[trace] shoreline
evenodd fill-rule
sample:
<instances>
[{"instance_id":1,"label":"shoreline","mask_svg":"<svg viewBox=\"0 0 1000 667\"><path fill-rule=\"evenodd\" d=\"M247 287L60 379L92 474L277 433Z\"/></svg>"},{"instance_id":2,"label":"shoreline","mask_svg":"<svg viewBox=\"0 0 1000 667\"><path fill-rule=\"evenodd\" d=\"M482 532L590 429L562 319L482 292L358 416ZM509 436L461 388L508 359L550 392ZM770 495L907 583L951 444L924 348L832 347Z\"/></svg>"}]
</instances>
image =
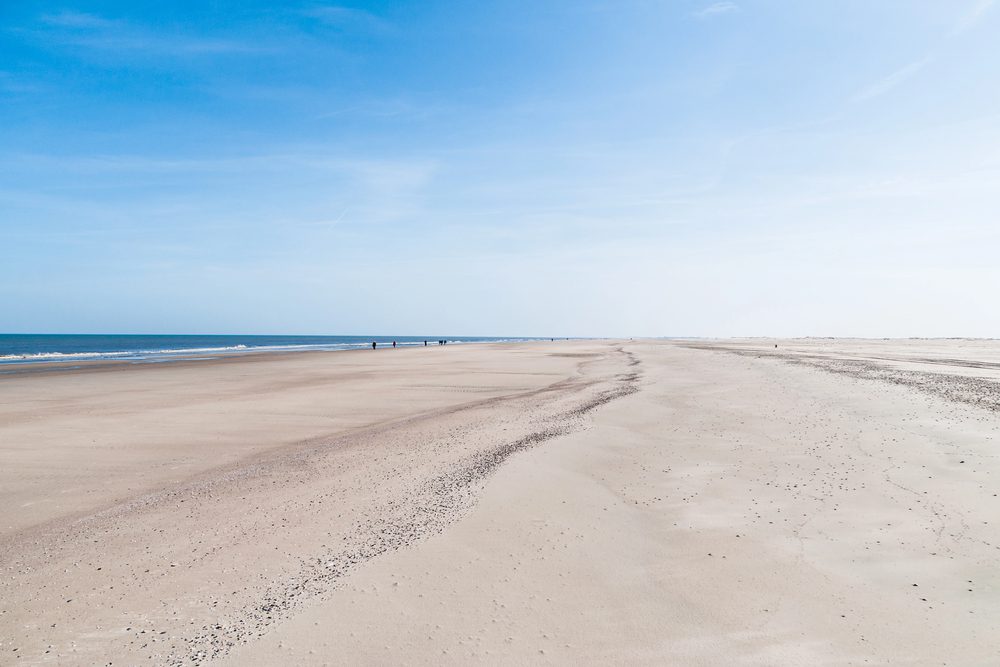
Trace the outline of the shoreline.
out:
<instances>
[{"instance_id":1,"label":"shoreline","mask_svg":"<svg viewBox=\"0 0 1000 667\"><path fill-rule=\"evenodd\" d=\"M398 348L392 348L390 343L374 350L367 346L338 349L291 350L257 350L251 349L212 354L171 355L162 357L151 356L143 359L100 359L49 361L12 361L0 362L0 382L4 376L18 376L36 373L85 372L107 370L120 370L161 366L172 366L176 364L205 365L205 363L264 360L305 355L351 352L381 352L387 349L398 352L410 349L425 349L424 345L410 344L400 344ZM469 341L452 340L448 345L456 346L477 345L513 345L552 342L548 339L512 339L507 340ZM600 342L613 339L565 339L554 339L563 342L582 341ZM426 348L439 348L448 346L432 343L429 339Z\"/></svg>"}]
</instances>

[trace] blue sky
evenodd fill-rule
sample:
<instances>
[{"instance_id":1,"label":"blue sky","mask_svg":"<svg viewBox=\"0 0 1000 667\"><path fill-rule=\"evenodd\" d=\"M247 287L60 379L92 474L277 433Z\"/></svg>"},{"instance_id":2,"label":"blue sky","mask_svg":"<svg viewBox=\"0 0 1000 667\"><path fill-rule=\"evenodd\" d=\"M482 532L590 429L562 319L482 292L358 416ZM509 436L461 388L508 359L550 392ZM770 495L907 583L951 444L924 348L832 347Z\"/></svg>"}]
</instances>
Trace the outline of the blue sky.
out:
<instances>
[{"instance_id":1,"label":"blue sky","mask_svg":"<svg viewBox=\"0 0 1000 667\"><path fill-rule=\"evenodd\" d=\"M1000 7L988 0L659 1L302 3L210 2L13 2L0 3L0 332L279 333L443 333L495 335L1000 335L1000 46Z\"/></svg>"}]
</instances>

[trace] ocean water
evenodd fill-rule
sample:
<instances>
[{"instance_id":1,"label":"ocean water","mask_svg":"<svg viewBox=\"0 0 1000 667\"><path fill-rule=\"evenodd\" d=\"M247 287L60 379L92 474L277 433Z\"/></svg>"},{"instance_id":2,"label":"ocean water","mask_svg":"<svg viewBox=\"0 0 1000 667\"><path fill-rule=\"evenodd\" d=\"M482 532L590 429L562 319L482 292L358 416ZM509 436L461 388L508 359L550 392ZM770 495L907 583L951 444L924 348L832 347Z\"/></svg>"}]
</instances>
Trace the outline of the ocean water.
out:
<instances>
[{"instance_id":1,"label":"ocean water","mask_svg":"<svg viewBox=\"0 0 1000 667\"><path fill-rule=\"evenodd\" d=\"M425 340L431 345L437 345L439 340L447 340L449 344L460 343L516 341L534 339L522 338L423 336L273 336L251 335L148 335L0 334L0 364L15 364L114 360L146 362L195 357L210 357L255 352L291 352L315 350L343 350L370 347L374 340L379 347L390 346L394 340L400 346L423 346Z\"/></svg>"}]
</instances>

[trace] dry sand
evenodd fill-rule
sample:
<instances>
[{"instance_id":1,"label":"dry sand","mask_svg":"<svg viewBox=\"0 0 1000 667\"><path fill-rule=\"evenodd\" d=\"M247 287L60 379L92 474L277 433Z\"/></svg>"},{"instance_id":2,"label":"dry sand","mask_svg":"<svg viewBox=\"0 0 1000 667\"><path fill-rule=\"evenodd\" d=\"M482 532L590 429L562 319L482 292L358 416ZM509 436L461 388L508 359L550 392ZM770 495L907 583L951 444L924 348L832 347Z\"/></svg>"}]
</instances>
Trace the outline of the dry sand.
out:
<instances>
[{"instance_id":1,"label":"dry sand","mask_svg":"<svg viewBox=\"0 0 1000 667\"><path fill-rule=\"evenodd\" d=\"M467 664L471 663L818 664L1000 664L1000 343L976 341L742 341L564 342L278 356L0 376L0 664Z\"/></svg>"}]
</instances>

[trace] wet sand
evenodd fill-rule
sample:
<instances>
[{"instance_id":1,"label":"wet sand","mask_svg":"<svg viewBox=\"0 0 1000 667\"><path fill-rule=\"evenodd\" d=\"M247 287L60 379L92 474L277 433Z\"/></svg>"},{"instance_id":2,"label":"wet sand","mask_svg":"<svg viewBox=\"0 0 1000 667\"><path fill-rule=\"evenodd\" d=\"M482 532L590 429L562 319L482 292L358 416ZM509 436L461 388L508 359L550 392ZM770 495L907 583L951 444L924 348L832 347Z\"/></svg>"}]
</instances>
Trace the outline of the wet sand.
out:
<instances>
[{"instance_id":1,"label":"wet sand","mask_svg":"<svg viewBox=\"0 0 1000 667\"><path fill-rule=\"evenodd\" d=\"M1000 468L999 343L977 341L739 341L589 341L321 354L0 378L0 598L0 664L456 664L509 662L688 664L993 664L1000 661Z\"/></svg>"}]
</instances>

